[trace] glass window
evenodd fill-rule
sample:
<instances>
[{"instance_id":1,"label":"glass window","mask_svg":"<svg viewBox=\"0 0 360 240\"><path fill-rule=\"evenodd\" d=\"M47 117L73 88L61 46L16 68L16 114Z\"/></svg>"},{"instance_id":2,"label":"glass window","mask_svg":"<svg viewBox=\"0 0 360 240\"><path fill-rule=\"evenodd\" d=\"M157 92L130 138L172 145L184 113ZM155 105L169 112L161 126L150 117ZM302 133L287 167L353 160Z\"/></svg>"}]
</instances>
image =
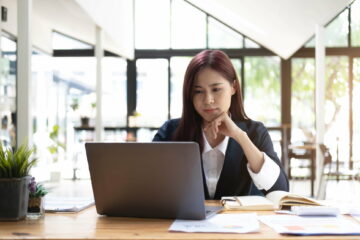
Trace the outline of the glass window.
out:
<instances>
[{"instance_id":1,"label":"glass window","mask_svg":"<svg viewBox=\"0 0 360 240\"><path fill-rule=\"evenodd\" d=\"M135 0L135 48L140 49L168 49L170 46L170 0L154 0L150 1L146 0Z\"/></svg>"},{"instance_id":2,"label":"glass window","mask_svg":"<svg viewBox=\"0 0 360 240\"><path fill-rule=\"evenodd\" d=\"M245 38L245 48L260 48L260 46L258 44L251 40L247 38Z\"/></svg>"},{"instance_id":3,"label":"glass window","mask_svg":"<svg viewBox=\"0 0 360 240\"><path fill-rule=\"evenodd\" d=\"M315 47L315 36L311 37L311 38L305 45L305 47L310 47L308 48L313 47Z\"/></svg>"},{"instance_id":4,"label":"glass window","mask_svg":"<svg viewBox=\"0 0 360 240\"><path fill-rule=\"evenodd\" d=\"M114 57L105 57L102 62L103 66L103 111L103 126L108 127L121 127L126 126L127 108L127 63L125 59Z\"/></svg>"},{"instance_id":5,"label":"glass window","mask_svg":"<svg viewBox=\"0 0 360 240\"><path fill-rule=\"evenodd\" d=\"M0 137L0 141L4 146L9 147L16 147L16 47L17 49L16 42L6 37L1 36L1 48L2 56L0 59L0 114L1 122Z\"/></svg>"},{"instance_id":6,"label":"glass window","mask_svg":"<svg viewBox=\"0 0 360 240\"><path fill-rule=\"evenodd\" d=\"M243 46L243 39L242 35L241 35L213 18L209 17L208 34L209 32L209 48L242 48Z\"/></svg>"},{"instance_id":7,"label":"glass window","mask_svg":"<svg viewBox=\"0 0 360 240\"><path fill-rule=\"evenodd\" d=\"M137 104L136 109L139 114L137 121L137 126L152 127L159 127L167 120L168 112L168 61L165 59L140 59L136 61L137 75Z\"/></svg>"},{"instance_id":8,"label":"glass window","mask_svg":"<svg viewBox=\"0 0 360 240\"><path fill-rule=\"evenodd\" d=\"M292 58L292 70L291 115L291 124L292 128L291 137L291 141L295 143L298 142L313 142L315 139L315 60L312 58Z\"/></svg>"},{"instance_id":9,"label":"glass window","mask_svg":"<svg viewBox=\"0 0 360 240\"><path fill-rule=\"evenodd\" d=\"M170 117L173 118L180 118L182 113L182 103L183 99L182 97L183 83L186 70L186 69L188 65L191 60L191 57L172 57L170 61L171 75L171 89L170 96L171 102Z\"/></svg>"},{"instance_id":10,"label":"glass window","mask_svg":"<svg viewBox=\"0 0 360 240\"><path fill-rule=\"evenodd\" d=\"M279 57L245 57L245 92L244 96L246 113L251 118L263 122L266 126L276 125L276 126L280 125L280 118L281 114L280 103L280 61Z\"/></svg>"},{"instance_id":11,"label":"glass window","mask_svg":"<svg viewBox=\"0 0 360 240\"><path fill-rule=\"evenodd\" d=\"M348 72L349 65L348 61L348 57L337 56L335 57L326 57L326 74L325 97L325 131L324 142L332 151L334 158L338 157L340 161L348 163L349 159L349 117ZM337 148L339 154L337 157L336 153Z\"/></svg>"},{"instance_id":12,"label":"glass window","mask_svg":"<svg viewBox=\"0 0 360 240\"><path fill-rule=\"evenodd\" d=\"M54 49L92 49L93 47L92 45L85 43L81 41L67 36L57 32L53 32L52 41L53 50Z\"/></svg>"},{"instance_id":13,"label":"glass window","mask_svg":"<svg viewBox=\"0 0 360 240\"><path fill-rule=\"evenodd\" d=\"M206 48L206 17L205 13L204 13L182 0L172 0L172 13L171 26L172 30L171 35L171 47L178 49L186 49L193 48L197 49Z\"/></svg>"},{"instance_id":14,"label":"glass window","mask_svg":"<svg viewBox=\"0 0 360 240\"><path fill-rule=\"evenodd\" d=\"M36 156L39 160L39 161L35 169L37 178L44 180L50 179L51 172L59 170L60 165L64 163L67 158L66 146L67 130L67 93L68 88L66 82L60 81L53 77L53 70L52 57L37 50L32 57L32 93L31 91L32 98L33 138L34 144L36 147Z\"/></svg>"},{"instance_id":15,"label":"glass window","mask_svg":"<svg viewBox=\"0 0 360 240\"><path fill-rule=\"evenodd\" d=\"M352 40L351 45L359 47L360 45L360 1L358 0L356 2L355 0L351 6L351 42Z\"/></svg>"},{"instance_id":16,"label":"glass window","mask_svg":"<svg viewBox=\"0 0 360 240\"><path fill-rule=\"evenodd\" d=\"M58 163L57 168L62 168L62 177L69 178L73 176L75 170L78 178L89 177L88 169L84 145L85 141L94 141L95 136L95 132L90 130L80 130L84 128L94 127L96 114L96 96L95 92L96 82L96 59L93 57L56 57L52 58L53 70L53 86L49 91L49 105L52 110L50 112L51 116L55 116L60 119L66 118L66 161ZM57 123L56 119L49 119L48 132L52 131L53 125Z\"/></svg>"},{"instance_id":17,"label":"glass window","mask_svg":"<svg viewBox=\"0 0 360 240\"><path fill-rule=\"evenodd\" d=\"M239 59L231 59L231 61L234 67L240 83L241 85L241 60Z\"/></svg>"},{"instance_id":18,"label":"glass window","mask_svg":"<svg viewBox=\"0 0 360 240\"><path fill-rule=\"evenodd\" d=\"M348 42L347 38L348 34L348 9L344 11L325 28L325 45L328 47L344 47L348 46Z\"/></svg>"},{"instance_id":19,"label":"glass window","mask_svg":"<svg viewBox=\"0 0 360 240\"><path fill-rule=\"evenodd\" d=\"M353 146L352 144L353 150L353 159L359 163L360 163L360 147L359 149L360 143L360 58L354 58L353 75L354 76L353 83L353 107L352 111L353 115Z\"/></svg>"}]
</instances>

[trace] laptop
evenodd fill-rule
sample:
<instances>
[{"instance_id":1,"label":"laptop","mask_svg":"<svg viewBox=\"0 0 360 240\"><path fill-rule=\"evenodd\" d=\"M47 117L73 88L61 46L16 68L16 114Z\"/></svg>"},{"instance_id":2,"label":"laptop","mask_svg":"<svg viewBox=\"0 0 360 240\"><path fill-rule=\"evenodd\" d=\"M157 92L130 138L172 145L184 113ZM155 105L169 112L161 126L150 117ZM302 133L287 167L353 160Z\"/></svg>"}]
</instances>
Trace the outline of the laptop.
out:
<instances>
[{"instance_id":1,"label":"laptop","mask_svg":"<svg viewBox=\"0 0 360 240\"><path fill-rule=\"evenodd\" d=\"M199 145L194 142L162 142L140 143L95 143L85 143L95 203L98 214L110 216L183 219L200 220L213 215L222 209L222 207L205 206L203 183Z\"/></svg>"}]
</instances>

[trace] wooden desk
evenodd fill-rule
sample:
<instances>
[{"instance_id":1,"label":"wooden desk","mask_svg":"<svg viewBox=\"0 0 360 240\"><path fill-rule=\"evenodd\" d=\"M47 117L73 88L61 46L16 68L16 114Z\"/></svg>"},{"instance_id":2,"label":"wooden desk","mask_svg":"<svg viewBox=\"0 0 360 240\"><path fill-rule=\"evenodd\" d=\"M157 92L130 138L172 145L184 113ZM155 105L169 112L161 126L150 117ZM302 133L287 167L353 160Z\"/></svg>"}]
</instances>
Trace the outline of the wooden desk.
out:
<instances>
[{"instance_id":1,"label":"wooden desk","mask_svg":"<svg viewBox=\"0 0 360 240\"><path fill-rule=\"evenodd\" d=\"M46 213L44 218L37 220L25 220L17 222L0 222L0 239L73 239L115 239L146 240L151 239L170 240L187 239L191 240L196 239L202 240L211 239L284 239L312 239L316 240L351 239L359 239L359 236L309 236L305 237L287 236L279 235L266 225L260 223L260 233L241 234L215 233L190 233L168 232L168 228L174 220L158 219L124 218L105 217L97 214L95 206L78 213ZM264 211L257 214L273 214L273 212Z\"/></svg>"}]
</instances>

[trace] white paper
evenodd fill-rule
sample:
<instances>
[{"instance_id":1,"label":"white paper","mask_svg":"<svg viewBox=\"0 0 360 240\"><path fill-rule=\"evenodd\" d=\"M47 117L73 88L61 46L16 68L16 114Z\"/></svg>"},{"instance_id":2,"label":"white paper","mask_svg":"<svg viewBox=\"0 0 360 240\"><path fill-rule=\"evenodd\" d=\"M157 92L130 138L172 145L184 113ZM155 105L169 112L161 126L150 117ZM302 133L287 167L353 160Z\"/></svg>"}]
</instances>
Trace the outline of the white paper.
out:
<instances>
[{"instance_id":1,"label":"white paper","mask_svg":"<svg viewBox=\"0 0 360 240\"><path fill-rule=\"evenodd\" d=\"M82 210L93 205L94 205L94 199L92 198L69 197L46 197L45 199L45 203L44 207L46 212L77 212Z\"/></svg>"},{"instance_id":2,"label":"white paper","mask_svg":"<svg viewBox=\"0 0 360 240\"><path fill-rule=\"evenodd\" d=\"M208 219L202 220L175 220L171 226L170 225L169 231L192 232L209 232L236 233L240 233L259 232L259 223L256 213L240 214L231 213L229 214L217 214L212 217Z\"/></svg>"},{"instance_id":3,"label":"white paper","mask_svg":"<svg viewBox=\"0 0 360 240\"><path fill-rule=\"evenodd\" d=\"M351 214L352 217L356 219L356 220L360 222L360 214Z\"/></svg>"},{"instance_id":4,"label":"white paper","mask_svg":"<svg viewBox=\"0 0 360 240\"><path fill-rule=\"evenodd\" d=\"M360 224L355 223L341 216L337 217L303 217L291 215L269 215L265 216L259 216L260 221L272 228L277 232L282 234L299 235L360 235Z\"/></svg>"}]
</instances>

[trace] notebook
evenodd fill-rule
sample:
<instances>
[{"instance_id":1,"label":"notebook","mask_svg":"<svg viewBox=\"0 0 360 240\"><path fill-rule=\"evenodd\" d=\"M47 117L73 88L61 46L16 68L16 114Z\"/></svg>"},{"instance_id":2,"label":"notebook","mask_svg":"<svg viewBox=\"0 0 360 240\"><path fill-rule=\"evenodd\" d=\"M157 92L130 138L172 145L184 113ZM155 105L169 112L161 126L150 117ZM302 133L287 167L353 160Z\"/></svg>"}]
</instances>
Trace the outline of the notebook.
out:
<instances>
[{"instance_id":1,"label":"notebook","mask_svg":"<svg viewBox=\"0 0 360 240\"><path fill-rule=\"evenodd\" d=\"M222 209L222 207L211 207L205 208L205 203L200 153L198 144L193 142L153 142L149 143L89 143L85 144L96 208L100 215L130 217L170 218L199 220L214 214Z\"/></svg>"}]
</instances>

